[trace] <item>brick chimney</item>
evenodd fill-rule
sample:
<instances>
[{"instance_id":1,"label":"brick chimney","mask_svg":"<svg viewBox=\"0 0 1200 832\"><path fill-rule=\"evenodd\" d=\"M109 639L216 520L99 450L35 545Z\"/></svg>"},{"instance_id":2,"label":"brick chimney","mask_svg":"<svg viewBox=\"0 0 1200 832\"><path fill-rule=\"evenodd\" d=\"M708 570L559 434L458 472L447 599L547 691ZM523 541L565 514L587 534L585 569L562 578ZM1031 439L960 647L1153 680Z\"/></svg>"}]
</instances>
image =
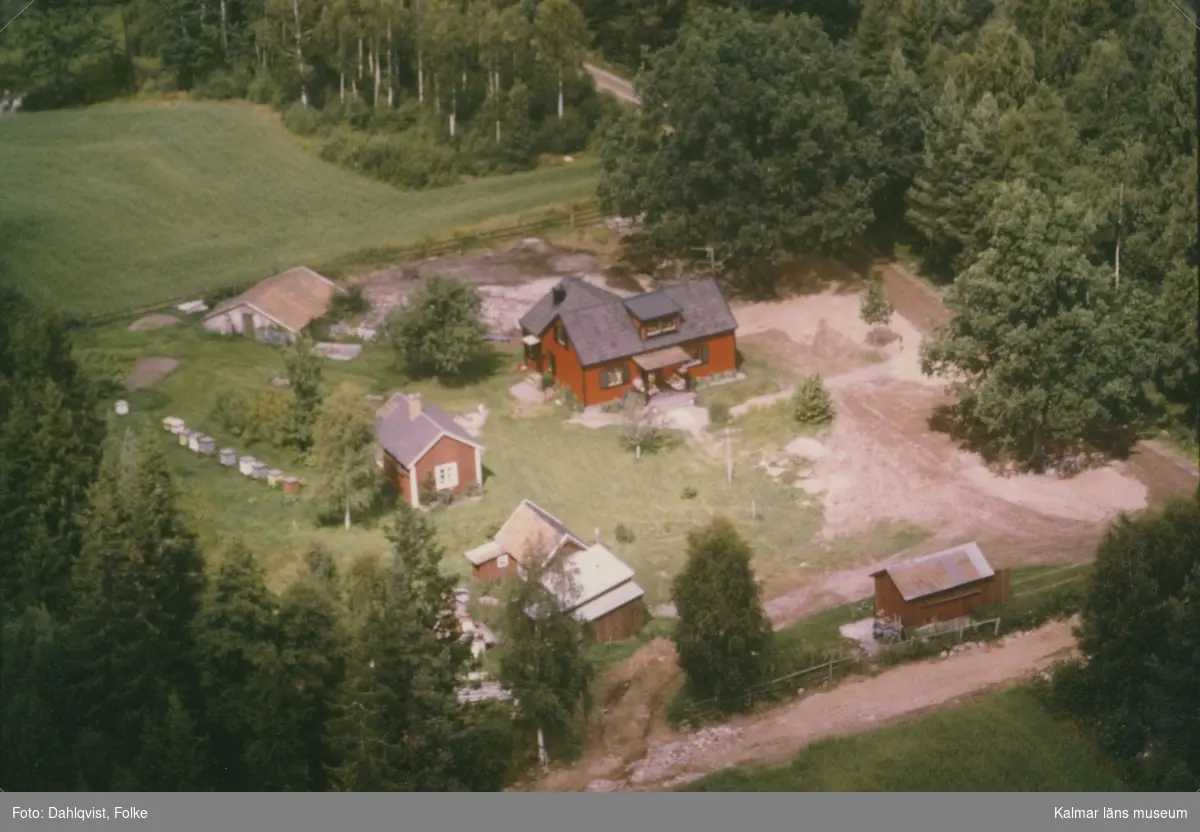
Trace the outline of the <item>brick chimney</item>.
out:
<instances>
[{"instance_id":1,"label":"brick chimney","mask_svg":"<svg viewBox=\"0 0 1200 832\"><path fill-rule=\"evenodd\" d=\"M408 415L410 421L414 421L421 415L421 400L419 392L407 395L408 405Z\"/></svg>"},{"instance_id":2,"label":"brick chimney","mask_svg":"<svg viewBox=\"0 0 1200 832\"><path fill-rule=\"evenodd\" d=\"M566 287L565 283L560 283L553 288L552 293L552 301L555 306L560 305L565 299L566 291Z\"/></svg>"}]
</instances>

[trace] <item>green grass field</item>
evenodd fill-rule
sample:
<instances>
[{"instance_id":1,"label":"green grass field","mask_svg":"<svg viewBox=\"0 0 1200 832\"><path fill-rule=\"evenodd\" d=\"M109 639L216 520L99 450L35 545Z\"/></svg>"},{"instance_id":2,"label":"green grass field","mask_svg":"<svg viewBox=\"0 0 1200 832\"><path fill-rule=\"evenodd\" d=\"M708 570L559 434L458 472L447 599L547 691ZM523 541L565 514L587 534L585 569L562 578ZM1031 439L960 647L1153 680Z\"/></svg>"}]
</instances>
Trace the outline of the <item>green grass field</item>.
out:
<instances>
[{"instance_id":1,"label":"green grass field","mask_svg":"<svg viewBox=\"0 0 1200 832\"><path fill-rule=\"evenodd\" d=\"M425 192L404 192L323 162L261 108L222 103L122 102L84 109L19 115L0 122L0 279L15 284L37 302L80 316L106 314L253 281L301 263L317 268L369 249L413 242L457 228L593 196L597 163L588 161Z\"/></svg>"},{"instance_id":2,"label":"green grass field","mask_svg":"<svg viewBox=\"0 0 1200 832\"><path fill-rule=\"evenodd\" d=\"M807 746L789 765L735 768L715 773L684 788L688 791L731 792L814 792L1053 791L1074 792L1123 791L1127 789L1071 727L1056 720L1029 689L1018 689L988 695L961 706L934 713L918 720L851 737L828 740Z\"/></svg>"},{"instance_id":3,"label":"green grass field","mask_svg":"<svg viewBox=\"0 0 1200 832\"><path fill-rule=\"evenodd\" d=\"M489 528L504 520L522 498L534 499L590 540L595 530L636 569L651 606L666 601L671 579L685 560L686 532L722 511L737 522L756 552L756 567L769 595L794 584L797 572L843 564L853 553L836 546L818 546L810 541L821 523L820 506L798 490L775 484L760 469L739 469L731 485L725 482L724 460L682 444L638 460L622 447L618 428L596 430L566 423L559 410L532 417L515 417L508 387L519 380L516 354L505 354L495 377L459 389L432 382L411 383L391 367L391 355L385 348L368 345L358 360L324 364L326 381L354 380L379 394L411 389L451 413L465 412L483 402L491 410L481 438L487 449L483 462L490 473L485 498L432 513L453 568L466 572L462 552L485 541ZM103 356L124 372L141 356L168 356L180 360L179 368L152 386L128 396L135 413L125 419L158 421L170 414L286 471L295 470L296 461L288 452L242 445L222 433L208 416L221 391L262 391L281 370L283 351L263 344L206 334L194 323L143 333L129 333L119 323L80 331L77 342L85 356ZM269 574L285 580L301 551L313 540L324 541L341 558L385 548L380 527L318 529L312 521L310 508L180 448L167 451L178 473L188 508L209 548L237 534L263 555ZM616 544L615 528L622 523L636 535L632 543ZM697 490L694 499L683 498L687 485Z\"/></svg>"}]
</instances>

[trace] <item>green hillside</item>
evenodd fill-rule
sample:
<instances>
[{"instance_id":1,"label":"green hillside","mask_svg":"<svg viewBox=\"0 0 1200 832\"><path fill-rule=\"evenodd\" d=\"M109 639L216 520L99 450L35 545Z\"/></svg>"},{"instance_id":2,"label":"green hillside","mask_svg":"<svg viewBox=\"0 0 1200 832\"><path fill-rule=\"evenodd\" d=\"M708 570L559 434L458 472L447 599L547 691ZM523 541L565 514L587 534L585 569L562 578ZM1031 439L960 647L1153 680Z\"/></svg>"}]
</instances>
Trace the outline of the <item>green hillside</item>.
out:
<instances>
[{"instance_id":1,"label":"green hillside","mask_svg":"<svg viewBox=\"0 0 1200 832\"><path fill-rule=\"evenodd\" d=\"M14 116L0 120L0 279L14 283L34 300L76 315L104 314L249 281L300 263L316 267L368 248L400 244L490 219L591 197L597 170L589 160L514 176L483 179L444 189L406 193L323 162L283 129L276 118L257 108L229 104L140 102Z\"/></svg>"}]
</instances>

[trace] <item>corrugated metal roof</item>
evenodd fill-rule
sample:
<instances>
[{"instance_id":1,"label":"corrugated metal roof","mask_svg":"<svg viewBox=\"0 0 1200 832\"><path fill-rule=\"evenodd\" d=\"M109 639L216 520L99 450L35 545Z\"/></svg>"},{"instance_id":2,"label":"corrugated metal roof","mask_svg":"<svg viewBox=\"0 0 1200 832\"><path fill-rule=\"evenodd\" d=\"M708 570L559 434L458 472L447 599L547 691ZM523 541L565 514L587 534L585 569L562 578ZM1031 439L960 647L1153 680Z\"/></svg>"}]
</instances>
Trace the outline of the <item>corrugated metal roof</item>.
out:
<instances>
[{"instance_id":1,"label":"corrugated metal roof","mask_svg":"<svg viewBox=\"0 0 1200 832\"><path fill-rule=\"evenodd\" d=\"M592 622L628 603L644 596L644 590L634 581L630 580L582 605L575 610L574 615L580 620L586 622Z\"/></svg>"},{"instance_id":2,"label":"corrugated metal roof","mask_svg":"<svg viewBox=\"0 0 1200 832\"><path fill-rule=\"evenodd\" d=\"M503 547L499 545L496 541L492 540L484 544L474 548L466 552L466 556L469 562L475 566L479 566L505 554Z\"/></svg>"},{"instance_id":3,"label":"corrugated metal roof","mask_svg":"<svg viewBox=\"0 0 1200 832\"><path fill-rule=\"evenodd\" d=\"M951 589L994 576L994 572L976 543L973 542L887 567L873 574L888 573L904 600L909 601Z\"/></svg>"},{"instance_id":4,"label":"corrugated metal roof","mask_svg":"<svg viewBox=\"0 0 1200 832\"><path fill-rule=\"evenodd\" d=\"M635 571L600 543L568 556L562 561L562 568L570 577L570 585L552 570L543 577L544 586L557 596L565 609L574 611L633 578Z\"/></svg>"}]
</instances>

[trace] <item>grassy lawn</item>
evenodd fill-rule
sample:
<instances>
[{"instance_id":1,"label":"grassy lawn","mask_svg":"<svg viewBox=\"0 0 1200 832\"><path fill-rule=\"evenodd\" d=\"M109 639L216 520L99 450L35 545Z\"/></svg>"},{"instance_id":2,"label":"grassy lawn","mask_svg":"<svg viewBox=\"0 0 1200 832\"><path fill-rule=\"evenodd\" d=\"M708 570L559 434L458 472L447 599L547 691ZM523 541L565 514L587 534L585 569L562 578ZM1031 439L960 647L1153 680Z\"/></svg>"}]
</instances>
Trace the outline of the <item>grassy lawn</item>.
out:
<instances>
[{"instance_id":1,"label":"grassy lawn","mask_svg":"<svg viewBox=\"0 0 1200 832\"><path fill-rule=\"evenodd\" d=\"M823 741L806 747L789 765L733 768L712 775L683 788L687 791L735 792L802 791L812 792L1051 791L1123 791L1126 787L1108 769L1103 760L1079 738L1071 726L1057 721L1028 689L1019 689L989 695L953 709L943 710L915 721L856 736Z\"/></svg>"},{"instance_id":2,"label":"grassy lawn","mask_svg":"<svg viewBox=\"0 0 1200 832\"><path fill-rule=\"evenodd\" d=\"M516 354L502 356L500 372L485 381L458 389L431 382L412 383L394 369L387 349L368 345L357 360L324 364L327 383L351 379L380 394L412 389L453 415L486 403L491 413L484 429L486 497L433 513L451 568L467 573L461 553L478 544L526 497L540 503L589 540L596 532L636 569L651 608L668 598L670 581L685 559L685 533L721 511L737 521L756 553L756 569L769 586L785 584L804 562L814 569L833 564L841 553L809 544L821 521L820 509L803 501L801 492L773 483L759 470L738 471L731 486L725 482L724 460L682 444L638 460L622 448L619 428L596 430L566 423L561 413L517 417L507 390L515 381ZM263 390L282 369L282 350L242 339L213 336L192 324L133 334L116 324L79 332L80 350L94 361L102 356L117 372L129 369L139 356L164 356L180 360L180 367L151 387L128 395L134 412L122 421L158 421L173 414L213 435L219 443L254 455L290 473L304 473L289 452L243 445L221 432L208 415L221 392ZM178 473L187 506L210 549L236 534L260 552L274 581L286 580L299 555L313 540L324 541L340 559L386 547L381 526L367 523L350 531L316 528L307 505L180 448L167 450ZM614 531L620 523L635 534L632 543L616 544ZM688 486L698 493L690 499L682 495ZM157 427L164 444L173 441Z\"/></svg>"},{"instance_id":3,"label":"grassy lawn","mask_svg":"<svg viewBox=\"0 0 1200 832\"><path fill-rule=\"evenodd\" d=\"M77 315L103 314L251 281L301 263L318 268L368 249L411 242L458 227L591 197L597 172L594 160L424 192L404 192L323 162L262 109L223 103L121 102L84 109L20 115L0 121L0 240L0 278L15 283L35 301Z\"/></svg>"}]
</instances>

